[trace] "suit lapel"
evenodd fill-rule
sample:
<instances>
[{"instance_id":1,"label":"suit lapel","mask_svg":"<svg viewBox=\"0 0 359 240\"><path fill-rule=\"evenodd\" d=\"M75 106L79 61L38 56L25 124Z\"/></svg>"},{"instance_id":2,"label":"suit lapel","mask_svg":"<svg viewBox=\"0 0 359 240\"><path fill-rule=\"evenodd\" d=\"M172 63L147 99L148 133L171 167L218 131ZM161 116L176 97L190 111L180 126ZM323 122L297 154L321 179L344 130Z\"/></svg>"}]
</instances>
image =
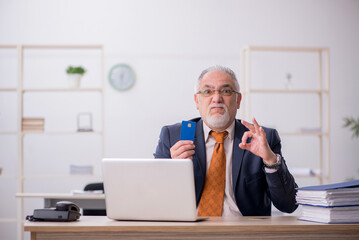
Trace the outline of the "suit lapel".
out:
<instances>
[{"instance_id":1,"label":"suit lapel","mask_svg":"<svg viewBox=\"0 0 359 240\"><path fill-rule=\"evenodd\" d=\"M203 121L201 120L200 119L197 123L195 132L195 136L194 143L196 147L195 150L194 160L197 161L197 162L201 169L202 175L204 178L206 175L206 152L204 139L203 126Z\"/></svg>"},{"instance_id":2,"label":"suit lapel","mask_svg":"<svg viewBox=\"0 0 359 240\"><path fill-rule=\"evenodd\" d=\"M247 129L241 124L239 120L235 120L235 130L233 146L232 163L232 181L233 189L235 192L237 182L239 175L240 170L243 160L244 153L245 151L238 146L241 142L242 137L244 133Z\"/></svg>"}]
</instances>

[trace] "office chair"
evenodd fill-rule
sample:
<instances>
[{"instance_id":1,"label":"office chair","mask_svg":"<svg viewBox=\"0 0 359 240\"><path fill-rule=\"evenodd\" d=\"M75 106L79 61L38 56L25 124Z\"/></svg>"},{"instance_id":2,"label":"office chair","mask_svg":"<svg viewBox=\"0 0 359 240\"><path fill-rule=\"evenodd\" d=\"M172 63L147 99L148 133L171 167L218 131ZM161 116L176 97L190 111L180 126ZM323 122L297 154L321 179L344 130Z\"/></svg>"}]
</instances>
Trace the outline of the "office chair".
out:
<instances>
[{"instance_id":1,"label":"office chair","mask_svg":"<svg viewBox=\"0 0 359 240\"><path fill-rule=\"evenodd\" d=\"M106 209L83 209L83 215L86 216L106 216ZM102 182L98 182L100 183L91 183L86 185L84 189L84 191L99 190L103 190L104 192L104 187Z\"/></svg>"}]
</instances>

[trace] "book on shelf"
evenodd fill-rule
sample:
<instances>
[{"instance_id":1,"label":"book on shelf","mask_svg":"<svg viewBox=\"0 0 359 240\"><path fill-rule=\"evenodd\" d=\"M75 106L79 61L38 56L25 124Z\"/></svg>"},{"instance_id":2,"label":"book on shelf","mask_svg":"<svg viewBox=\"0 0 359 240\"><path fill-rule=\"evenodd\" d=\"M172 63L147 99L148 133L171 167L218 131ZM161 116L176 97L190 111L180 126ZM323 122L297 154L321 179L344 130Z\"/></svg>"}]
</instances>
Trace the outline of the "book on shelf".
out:
<instances>
[{"instance_id":1,"label":"book on shelf","mask_svg":"<svg viewBox=\"0 0 359 240\"><path fill-rule=\"evenodd\" d=\"M44 126L44 123L42 122L23 122L22 125L25 126Z\"/></svg>"},{"instance_id":2,"label":"book on shelf","mask_svg":"<svg viewBox=\"0 0 359 240\"><path fill-rule=\"evenodd\" d=\"M35 128L37 127L33 128L23 127L22 131L25 132L43 132L44 130L44 128Z\"/></svg>"},{"instance_id":3,"label":"book on shelf","mask_svg":"<svg viewBox=\"0 0 359 240\"><path fill-rule=\"evenodd\" d=\"M44 131L45 119L43 118L22 118L22 130L26 132L28 131L31 132L40 132Z\"/></svg>"},{"instance_id":4,"label":"book on shelf","mask_svg":"<svg viewBox=\"0 0 359 240\"><path fill-rule=\"evenodd\" d=\"M354 180L354 181L331 184L297 188L296 200L298 204L302 205L302 214L299 220L303 220L327 223L359 223L359 180Z\"/></svg>"},{"instance_id":5,"label":"book on shelf","mask_svg":"<svg viewBox=\"0 0 359 240\"><path fill-rule=\"evenodd\" d=\"M41 124L39 125L44 124L45 120L44 118L22 118L22 124L30 124L32 125Z\"/></svg>"}]
</instances>

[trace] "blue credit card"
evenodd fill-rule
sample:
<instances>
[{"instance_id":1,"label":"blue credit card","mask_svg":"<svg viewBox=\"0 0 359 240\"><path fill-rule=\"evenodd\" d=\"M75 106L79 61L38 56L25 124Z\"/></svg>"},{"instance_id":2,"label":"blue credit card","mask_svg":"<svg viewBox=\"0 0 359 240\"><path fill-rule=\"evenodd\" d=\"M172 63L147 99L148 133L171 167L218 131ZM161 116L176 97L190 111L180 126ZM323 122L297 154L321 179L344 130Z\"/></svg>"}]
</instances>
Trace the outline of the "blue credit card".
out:
<instances>
[{"instance_id":1,"label":"blue credit card","mask_svg":"<svg viewBox=\"0 0 359 240\"><path fill-rule=\"evenodd\" d=\"M182 121L181 129L181 133L180 140L189 140L194 141L195 134L196 122L186 121Z\"/></svg>"}]
</instances>

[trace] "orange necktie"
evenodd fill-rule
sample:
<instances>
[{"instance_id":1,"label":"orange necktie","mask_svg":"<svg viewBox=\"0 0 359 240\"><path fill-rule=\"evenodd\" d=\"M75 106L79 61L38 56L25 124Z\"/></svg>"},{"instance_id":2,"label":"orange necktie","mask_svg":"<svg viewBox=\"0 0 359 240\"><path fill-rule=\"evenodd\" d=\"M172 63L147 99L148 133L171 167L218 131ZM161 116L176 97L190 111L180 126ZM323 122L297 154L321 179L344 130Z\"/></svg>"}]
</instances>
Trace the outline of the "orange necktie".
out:
<instances>
[{"instance_id":1,"label":"orange necktie","mask_svg":"<svg viewBox=\"0 0 359 240\"><path fill-rule=\"evenodd\" d=\"M227 131L223 132L215 132L211 131L210 133L212 137L216 140L217 144L214 150L208 172L206 178L203 192L200 201L198 209L198 216L222 216L223 203L225 187L226 165L226 160L225 153L223 145L224 138L228 133Z\"/></svg>"}]
</instances>

